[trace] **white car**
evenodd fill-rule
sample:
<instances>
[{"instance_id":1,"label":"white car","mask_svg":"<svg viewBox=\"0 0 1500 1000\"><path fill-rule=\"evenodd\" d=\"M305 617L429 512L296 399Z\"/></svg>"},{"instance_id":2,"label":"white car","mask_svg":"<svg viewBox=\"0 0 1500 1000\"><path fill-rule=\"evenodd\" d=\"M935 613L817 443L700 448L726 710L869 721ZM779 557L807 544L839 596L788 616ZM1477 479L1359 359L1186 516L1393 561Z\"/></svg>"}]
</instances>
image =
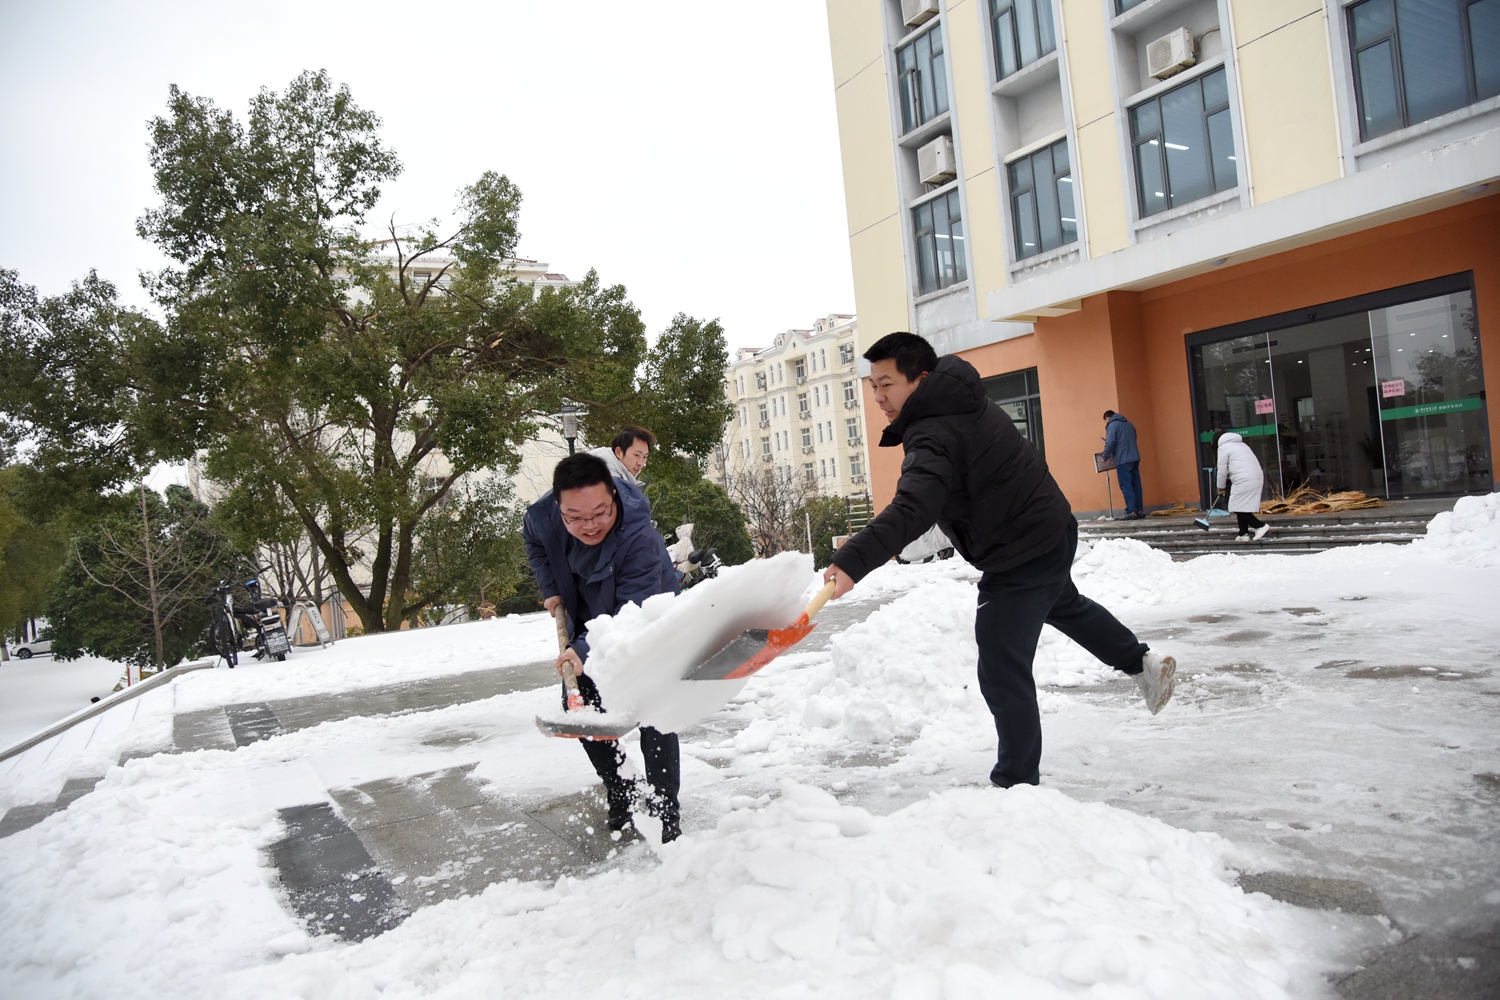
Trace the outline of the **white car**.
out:
<instances>
[{"instance_id":1,"label":"white car","mask_svg":"<svg viewBox=\"0 0 1500 1000\"><path fill-rule=\"evenodd\" d=\"M12 648L13 654L21 659L28 659L37 654L51 654L51 641L47 639L39 639L29 642L18 644Z\"/></svg>"}]
</instances>

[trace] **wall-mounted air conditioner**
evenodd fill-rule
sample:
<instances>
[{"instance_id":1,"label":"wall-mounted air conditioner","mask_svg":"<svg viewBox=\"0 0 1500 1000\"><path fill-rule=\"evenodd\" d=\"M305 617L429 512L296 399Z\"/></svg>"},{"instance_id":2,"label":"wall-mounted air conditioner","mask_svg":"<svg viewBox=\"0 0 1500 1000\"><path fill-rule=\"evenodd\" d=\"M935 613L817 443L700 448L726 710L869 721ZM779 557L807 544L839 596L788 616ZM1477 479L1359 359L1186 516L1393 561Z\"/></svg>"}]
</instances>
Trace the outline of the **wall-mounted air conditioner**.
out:
<instances>
[{"instance_id":1,"label":"wall-mounted air conditioner","mask_svg":"<svg viewBox=\"0 0 1500 1000\"><path fill-rule=\"evenodd\" d=\"M956 177L956 164L951 136L943 135L918 148L918 171L921 182L925 184L941 184Z\"/></svg>"},{"instance_id":2,"label":"wall-mounted air conditioner","mask_svg":"<svg viewBox=\"0 0 1500 1000\"><path fill-rule=\"evenodd\" d=\"M1191 66L1196 62L1194 41L1191 32L1185 28L1179 28L1166 35L1151 41L1147 47L1148 76L1158 79L1165 79Z\"/></svg>"},{"instance_id":3,"label":"wall-mounted air conditioner","mask_svg":"<svg viewBox=\"0 0 1500 1000\"><path fill-rule=\"evenodd\" d=\"M916 27L939 15L939 7L938 0L902 0L902 14L904 22L908 27Z\"/></svg>"}]
</instances>

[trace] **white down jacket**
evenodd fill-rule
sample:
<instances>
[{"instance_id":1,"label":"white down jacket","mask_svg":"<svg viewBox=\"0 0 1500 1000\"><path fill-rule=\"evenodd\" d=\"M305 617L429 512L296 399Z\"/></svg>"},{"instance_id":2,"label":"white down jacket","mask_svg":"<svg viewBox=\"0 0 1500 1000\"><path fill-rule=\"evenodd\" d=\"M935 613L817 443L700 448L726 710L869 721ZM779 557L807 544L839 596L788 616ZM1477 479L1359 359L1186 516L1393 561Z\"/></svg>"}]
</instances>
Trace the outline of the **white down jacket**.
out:
<instances>
[{"instance_id":1,"label":"white down jacket","mask_svg":"<svg viewBox=\"0 0 1500 1000\"><path fill-rule=\"evenodd\" d=\"M1223 489L1227 481L1232 483L1228 508L1232 512L1259 513L1263 484L1263 473L1258 458L1238 433L1226 433L1220 439L1217 456L1217 488Z\"/></svg>"}]
</instances>

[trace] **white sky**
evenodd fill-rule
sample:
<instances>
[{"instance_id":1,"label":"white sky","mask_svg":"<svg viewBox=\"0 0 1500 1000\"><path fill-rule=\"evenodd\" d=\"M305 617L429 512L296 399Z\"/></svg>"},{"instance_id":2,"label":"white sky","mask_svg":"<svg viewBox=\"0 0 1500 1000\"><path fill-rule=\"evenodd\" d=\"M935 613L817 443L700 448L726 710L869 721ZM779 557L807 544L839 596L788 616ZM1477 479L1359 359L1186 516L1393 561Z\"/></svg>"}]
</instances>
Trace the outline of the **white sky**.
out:
<instances>
[{"instance_id":1,"label":"white sky","mask_svg":"<svg viewBox=\"0 0 1500 1000\"><path fill-rule=\"evenodd\" d=\"M46 294L58 293L92 267L117 284L127 302L148 304L136 274L163 261L134 231L135 219L156 200L148 167L146 121L163 112L170 83L241 115L261 85L280 91L300 70L325 68L384 120L383 136L406 166L372 218L409 222L449 213L457 190L490 168L506 174L523 190L521 253L576 278L595 266L605 281L624 284L654 336L677 311L724 322L731 347L766 344L775 333L832 312L854 312L824 4L818 0L790 0L758 9L714 1L658 6L594 0L425 4L303 2L117 3L0 1L0 262Z\"/></svg>"}]
</instances>

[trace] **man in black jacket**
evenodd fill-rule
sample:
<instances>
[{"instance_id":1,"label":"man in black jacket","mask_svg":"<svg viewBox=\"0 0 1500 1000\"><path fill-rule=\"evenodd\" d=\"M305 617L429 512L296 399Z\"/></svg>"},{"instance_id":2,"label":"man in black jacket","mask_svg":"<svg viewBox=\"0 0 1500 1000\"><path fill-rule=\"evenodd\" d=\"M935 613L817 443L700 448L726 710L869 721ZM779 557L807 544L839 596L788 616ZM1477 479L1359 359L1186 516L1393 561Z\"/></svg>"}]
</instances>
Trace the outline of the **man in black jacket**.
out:
<instances>
[{"instance_id":1,"label":"man in black jacket","mask_svg":"<svg viewBox=\"0 0 1500 1000\"><path fill-rule=\"evenodd\" d=\"M963 557L982 571L975 628L979 650L978 685L995 719L999 758L989 777L999 787L1038 782L1042 730L1031 669L1043 622L1052 625L1105 663L1137 679L1150 712L1158 713L1172 695L1176 661L1153 653L1107 610L1079 594L1070 577L1079 529L1069 504L1040 455L996 404L987 399L976 369L956 355L938 359L928 341L909 333L892 333L880 339L866 352L875 399L890 423L881 437L880 447L904 446L905 456L895 496L880 514L836 552L824 578L836 582L835 598L842 596L860 579L937 523Z\"/></svg>"}]
</instances>

